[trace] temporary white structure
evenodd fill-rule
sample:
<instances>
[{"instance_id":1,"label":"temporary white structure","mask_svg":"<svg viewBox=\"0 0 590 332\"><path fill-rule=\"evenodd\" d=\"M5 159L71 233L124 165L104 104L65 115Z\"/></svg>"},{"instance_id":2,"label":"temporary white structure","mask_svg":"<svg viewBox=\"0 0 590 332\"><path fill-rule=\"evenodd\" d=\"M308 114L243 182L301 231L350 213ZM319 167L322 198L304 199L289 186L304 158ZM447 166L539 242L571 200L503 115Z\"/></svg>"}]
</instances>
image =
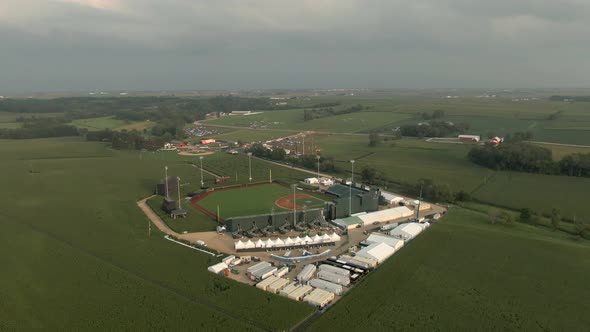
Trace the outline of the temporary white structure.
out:
<instances>
[{"instance_id":1,"label":"temporary white structure","mask_svg":"<svg viewBox=\"0 0 590 332\"><path fill-rule=\"evenodd\" d=\"M404 200L404 198L400 196L395 195L391 193L382 191L381 194L381 195L385 201L389 204L398 204L399 202Z\"/></svg>"},{"instance_id":2,"label":"temporary white structure","mask_svg":"<svg viewBox=\"0 0 590 332\"><path fill-rule=\"evenodd\" d=\"M335 294L337 295L341 295L343 291L343 289L342 285L320 279L312 279L308 281L308 285L317 288L322 289Z\"/></svg>"},{"instance_id":3,"label":"temporary white structure","mask_svg":"<svg viewBox=\"0 0 590 332\"><path fill-rule=\"evenodd\" d=\"M289 237L288 236L286 240L284 240L284 242L285 246L289 246L294 245L295 242Z\"/></svg>"},{"instance_id":4,"label":"temporary white structure","mask_svg":"<svg viewBox=\"0 0 590 332\"><path fill-rule=\"evenodd\" d=\"M384 243L378 242L380 243L373 243L367 247L364 248L356 252L355 258L360 256L361 257L371 258L375 259L379 263L381 263L395 253L395 249L388 245Z\"/></svg>"},{"instance_id":5,"label":"temporary white structure","mask_svg":"<svg viewBox=\"0 0 590 332\"><path fill-rule=\"evenodd\" d=\"M332 242L336 242L340 241L341 237L338 234L334 233L331 236L331 238Z\"/></svg>"},{"instance_id":6,"label":"temporary white structure","mask_svg":"<svg viewBox=\"0 0 590 332\"><path fill-rule=\"evenodd\" d=\"M364 225L368 225L377 222L385 222L398 219L407 217L411 216L415 213L405 206L401 206L383 210L381 210L357 216L362 221Z\"/></svg>"},{"instance_id":7,"label":"temporary white structure","mask_svg":"<svg viewBox=\"0 0 590 332\"><path fill-rule=\"evenodd\" d=\"M305 244L309 244L313 243L312 237L311 239L310 237L306 235L302 240L303 243Z\"/></svg>"},{"instance_id":8,"label":"temporary white structure","mask_svg":"<svg viewBox=\"0 0 590 332\"><path fill-rule=\"evenodd\" d=\"M299 245L302 244L302 240L298 235L295 239L294 237L294 241L293 239L295 245Z\"/></svg>"},{"instance_id":9,"label":"temporary white structure","mask_svg":"<svg viewBox=\"0 0 590 332\"><path fill-rule=\"evenodd\" d=\"M426 227L418 223L406 223L399 226L390 231L389 235L407 241L409 241L422 232L423 228Z\"/></svg>"},{"instance_id":10,"label":"temporary white structure","mask_svg":"<svg viewBox=\"0 0 590 332\"><path fill-rule=\"evenodd\" d=\"M264 243L264 247L266 248L270 248L275 246L274 242L270 239L265 240L267 241L263 241Z\"/></svg>"},{"instance_id":11,"label":"temporary white structure","mask_svg":"<svg viewBox=\"0 0 590 332\"><path fill-rule=\"evenodd\" d=\"M330 303L334 298L334 293L333 293L318 288L314 290L309 294L303 298L304 302L306 302L312 305L323 307Z\"/></svg>"},{"instance_id":12,"label":"temporary white structure","mask_svg":"<svg viewBox=\"0 0 590 332\"><path fill-rule=\"evenodd\" d=\"M316 270L316 269L315 265L309 264L305 266L304 266L303 270L296 276L298 277L296 277L299 282L306 282L312 277Z\"/></svg>"},{"instance_id":13,"label":"temporary white structure","mask_svg":"<svg viewBox=\"0 0 590 332\"><path fill-rule=\"evenodd\" d=\"M278 238L274 241L275 246L280 247L285 246L285 242L282 239Z\"/></svg>"},{"instance_id":14,"label":"temporary white structure","mask_svg":"<svg viewBox=\"0 0 590 332\"><path fill-rule=\"evenodd\" d=\"M253 241L249 240L245 243L244 248L246 249L255 248L255 245Z\"/></svg>"},{"instance_id":15,"label":"temporary white structure","mask_svg":"<svg viewBox=\"0 0 590 332\"><path fill-rule=\"evenodd\" d=\"M208 267L208 271L218 274L228 268L228 265L222 262Z\"/></svg>"},{"instance_id":16,"label":"temporary white structure","mask_svg":"<svg viewBox=\"0 0 590 332\"><path fill-rule=\"evenodd\" d=\"M245 243L240 240L235 243L235 249L238 250L245 249Z\"/></svg>"},{"instance_id":17,"label":"temporary white structure","mask_svg":"<svg viewBox=\"0 0 590 332\"><path fill-rule=\"evenodd\" d=\"M322 237L317 234L313 236L312 239L313 243L321 243L322 241Z\"/></svg>"},{"instance_id":18,"label":"temporary white structure","mask_svg":"<svg viewBox=\"0 0 590 332\"><path fill-rule=\"evenodd\" d=\"M325 234L320 238L322 238L322 242L330 242L332 240L331 236L327 235L329 234Z\"/></svg>"},{"instance_id":19,"label":"temporary white structure","mask_svg":"<svg viewBox=\"0 0 590 332\"><path fill-rule=\"evenodd\" d=\"M260 239L258 239L255 243L255 247L258 248L263 248L265 247L265 243Z\"/></svg>"},{"instance_id":20,"label":"temporary white structure","mask_svg":"<svg viewBox=\"0 0 590 332\"><path fill-rule=\"evenodd\" d=\"M313 290L314 289L310 286L306 285L302 285L289 293L288 298L298 301L302 299L302 298Z\"/></svg>"},{"instance_id":21,"label":"temporary white structure","mask_svg":"<svg viewBox=\"0 0 590 332\"><path fill-rule=\"evenodd\" d=\"M268 291L275 294L280 290L290 283L291 282L287 279L283 278L280 278L278 279L267 287L267 291Z\"/></svg>"},{"instance_id":22,"label":"temporary white structure","mask_svg":"<svg viewBox=\"0 0 590 332\"><path fill-rule=\"evenodd\" d=\"M373 243L384 243L394 248L396 251L400 249L404 244L404 240L389 236L377 233L371 233L367 239L365 241L370 244Z\"/></svg>"}]
</instances>

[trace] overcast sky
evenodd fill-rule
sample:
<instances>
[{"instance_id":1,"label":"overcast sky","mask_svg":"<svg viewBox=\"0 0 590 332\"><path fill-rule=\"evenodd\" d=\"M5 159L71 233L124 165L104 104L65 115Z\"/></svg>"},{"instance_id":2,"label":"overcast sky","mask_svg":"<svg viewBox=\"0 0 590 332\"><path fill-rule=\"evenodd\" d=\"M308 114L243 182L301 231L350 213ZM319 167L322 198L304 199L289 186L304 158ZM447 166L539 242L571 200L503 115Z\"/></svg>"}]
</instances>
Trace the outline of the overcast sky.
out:
<instances>
[{"instance_id":1,"label":"overcast sky","mask_svg":"<svg viewBox=\"0 0 590 332\"><path fill-rule=\"evenodd\" d=\"M0 0L0 91L50 91L295 88L359 87L384 88L479 87L590 87L590 0L302 0Z\"/></svg>"}]
</instances>

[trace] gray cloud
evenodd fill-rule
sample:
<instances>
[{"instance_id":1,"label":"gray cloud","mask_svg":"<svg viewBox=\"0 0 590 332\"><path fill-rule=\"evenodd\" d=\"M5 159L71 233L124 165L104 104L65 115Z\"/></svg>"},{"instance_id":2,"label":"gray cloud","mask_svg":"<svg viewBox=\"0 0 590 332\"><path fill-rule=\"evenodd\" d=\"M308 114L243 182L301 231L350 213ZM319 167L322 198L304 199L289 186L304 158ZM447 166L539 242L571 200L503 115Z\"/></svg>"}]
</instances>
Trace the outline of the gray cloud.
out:
<instances>
[{"instance_id":1,"label":"gray cloud","mask_svg":"<svg viewBox=\"0 0 590 332\"><path fill-rule=\"evenodd\" d=\"M395 0L306 0L302 1L254 0L197 1L193 0L30 0L25 4L19 0L5 0L0 3L0 91L115 89L176 89L298 87L446 87L589 86L590 70L588 36L590 32L590 3L583 0L566 0L555 3L545 1Z\"/></svg>"}]
</instances>

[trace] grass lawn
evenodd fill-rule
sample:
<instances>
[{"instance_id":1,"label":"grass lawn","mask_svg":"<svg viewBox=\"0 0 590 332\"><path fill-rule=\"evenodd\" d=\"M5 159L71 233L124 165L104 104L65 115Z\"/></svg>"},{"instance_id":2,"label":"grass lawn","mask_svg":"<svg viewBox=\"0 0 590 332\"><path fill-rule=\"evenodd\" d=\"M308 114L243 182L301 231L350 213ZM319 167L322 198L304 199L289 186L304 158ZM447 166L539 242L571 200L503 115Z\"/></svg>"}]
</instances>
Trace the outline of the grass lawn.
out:
<instances>
[{"instance_id":1,"label":"grass lawn","mask_svg":"<svg viewBox=\"0 0 590 332\"><path fill-rule=\"evenodd\" d=\"M219 205L221 218L225 219L231 217L261 214L266 214L270 213L272 208L275 211L285 211L275 205L275 201L281 197L293 195L293 190L277 184L262 185L253 186L236 189L213 192L197 203L215 214ZM319 198L311 197L296 202L300 206L304 204L309 208L323 207L325 201ZM302 191L297 191L297 195L303 193Z\"/></svg>"},{"instance_id":2,"label":"grass lawn","mask_svg":"<svg viewBox=\"0 0 590 332\"><path fill-rule=\"evenodd\" d=\"M43 328L47 330L183 330L188 326L201 330L286 330L314 310L310 307L209 273L205 268L216 261L209 256L171 243L155 231L148 237L147 220L136 205L136 201L151 194L155 183L161 179L164 165L168 165L170 174L177 174L192 186L198 186L198 173L178 155L145 154L141 159L137 152L113 151L101 143L85 142L80 138L60 139L0 140L2 159L0 166L0 180L8 190L0 191L0 240L3 250L12 254L0 256L0 265L11 268L0 274L0 284L11 286L0 289L0 330Z\"/></svg>"},{"instance_id":3,"label":"grass lawn","mask_svg":"<svg viewBox=\"0 0 590 332\"><path fill-rule=\"evenodd\" d=\"M590 274L590 247L587 241L574 241L568 238L556 238L553 232L526 225L505 226L487 224L486 215L453 207L446 217L408 244L346 295L339 303L317 319L308 330L313 331L338 330L346 331L361 330L388 331L473 331L477 330L500 331L586 331L590 326L590 301L590 290L587 286L587 279Z\"/></svg>"},{"instance_id":4,"label":"grass lawn","mask_svg":"<svg viewBox=\"0 0 590 332\"><path fill-rule=\"evenodd\" d=\"M74 120L71 124L79 128L82 128L90 130L94 130L115 129L129 124L123 120L115 119L114 116L107 116L105 117L92 118L84 119L80 119Z\"/></svg>"},{"instance_id":5,"label":"grass lawn","mask_svg":"<svg viewBox=\"0 0 590 332\"><path fill-rule=\"evenodd\" d=\"M178 233L189 232L199 232L214 231L218 225L218 223L197 209L189 202L184 202L182 206L188 213L186 218L173 219L161 209L163 197L157 196L148 200L147 203L162 219L171 229Z\"/></svg>"}]
</instances>

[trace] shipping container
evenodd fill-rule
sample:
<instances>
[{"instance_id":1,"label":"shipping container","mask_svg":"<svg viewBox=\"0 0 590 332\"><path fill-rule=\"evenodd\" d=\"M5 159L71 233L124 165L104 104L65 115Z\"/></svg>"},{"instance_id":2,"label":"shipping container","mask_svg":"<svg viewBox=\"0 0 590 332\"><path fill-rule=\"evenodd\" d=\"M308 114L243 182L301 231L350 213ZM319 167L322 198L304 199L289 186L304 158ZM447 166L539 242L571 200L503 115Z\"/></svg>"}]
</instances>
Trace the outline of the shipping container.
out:
<instances>
[{"instance_id":1,"label":"shipping container","mask_svg":"<svg viewBox=\"0 0 590 332\"><path fill-rule=\"evenodd\" d=\"M288 294L288 298L296 301L300 301L303 297L313 291L313 287L312 287L308 285L302 285L295 290Z\"/></svg>"},{"instance_id":2,"label":"shipping container","mask_svg":"<svg viewBox=\"0 0 590 332\"><path fill-rule=\"evenodd\" d=\"M267 287L267 291L275 294L280 290L286 286L290 283L288 279L280 278L278 279Z\"/></svg>"}]
</instances>

